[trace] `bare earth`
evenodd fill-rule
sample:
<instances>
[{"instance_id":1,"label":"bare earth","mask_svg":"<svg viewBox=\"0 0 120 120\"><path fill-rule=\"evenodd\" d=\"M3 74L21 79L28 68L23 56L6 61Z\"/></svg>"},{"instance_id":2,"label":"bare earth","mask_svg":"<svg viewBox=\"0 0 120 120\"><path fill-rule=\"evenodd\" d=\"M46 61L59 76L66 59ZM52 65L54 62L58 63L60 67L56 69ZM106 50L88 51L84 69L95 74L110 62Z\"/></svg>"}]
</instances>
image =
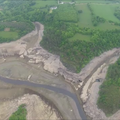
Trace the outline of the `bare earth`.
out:
<instances>
[{"instance_id":1,"label":"bare earth","mask_svg":"<svg viewBox=\"0 0 120 120\"><path fill-rule=\"evenodd\" d=\"M24 96L18 98L10 101L7 101L2 104L0 104L0 120L8 120L12 113L16 111L21 104L25 104L26 105L27 113L27 120L33 119L35 120L42 119L40 120L45 119L49 119L60 120L60 118L58 118L57 114L56 114L54 109L49 107L44 101L42 101L40 97L36 95L32 94L34 95L24 94Z\"/></svg>"}]
</instances>

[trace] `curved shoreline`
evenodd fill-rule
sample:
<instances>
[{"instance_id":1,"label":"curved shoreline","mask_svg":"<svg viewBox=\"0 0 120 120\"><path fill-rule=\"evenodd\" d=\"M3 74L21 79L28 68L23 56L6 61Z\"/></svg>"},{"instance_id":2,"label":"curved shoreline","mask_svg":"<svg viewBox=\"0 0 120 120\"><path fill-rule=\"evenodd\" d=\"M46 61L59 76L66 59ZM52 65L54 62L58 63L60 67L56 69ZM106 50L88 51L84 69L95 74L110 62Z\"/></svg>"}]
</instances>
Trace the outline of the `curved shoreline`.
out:
<instances>
[{"instance_id":1,"label":"curved shoreline","mask_svg":"<svg viewBox=\"0 0 120 120\"><path fill-rule=\"evenodd\" d=\"M5 78L1 76L0 75L0 80L4 82L16 85L24 85L34 87L39 87L54 91L54 92L61 93L68 96L73 99L76 104L76 105L78 109L78 111L82 119L83 120L87 120L87 119L86 115L85 115L82 107L81 107L76 95L64 89L53 86L40 84L34 83L28 81L14 80L9 78Z\"/></svg>"}]
</instances>

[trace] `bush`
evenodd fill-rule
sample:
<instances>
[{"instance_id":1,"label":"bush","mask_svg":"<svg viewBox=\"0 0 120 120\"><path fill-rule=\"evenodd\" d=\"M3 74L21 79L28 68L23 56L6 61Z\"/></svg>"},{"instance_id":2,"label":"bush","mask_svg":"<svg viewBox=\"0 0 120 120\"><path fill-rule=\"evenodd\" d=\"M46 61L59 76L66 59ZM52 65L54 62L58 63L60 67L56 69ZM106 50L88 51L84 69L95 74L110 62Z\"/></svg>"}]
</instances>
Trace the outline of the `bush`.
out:
<instances>
[{"instance_id":1,"label":"bush","mask_svg":"<svg viewBox=\"0 0 120 120\"><path fill-rule=\"evenodd\" d=\"M27 112L24 104L22 105L20 105L17 111L13 113L11 117L10 116L9 120L26 120L26 118Z\"/></svg>"}]
</instances>

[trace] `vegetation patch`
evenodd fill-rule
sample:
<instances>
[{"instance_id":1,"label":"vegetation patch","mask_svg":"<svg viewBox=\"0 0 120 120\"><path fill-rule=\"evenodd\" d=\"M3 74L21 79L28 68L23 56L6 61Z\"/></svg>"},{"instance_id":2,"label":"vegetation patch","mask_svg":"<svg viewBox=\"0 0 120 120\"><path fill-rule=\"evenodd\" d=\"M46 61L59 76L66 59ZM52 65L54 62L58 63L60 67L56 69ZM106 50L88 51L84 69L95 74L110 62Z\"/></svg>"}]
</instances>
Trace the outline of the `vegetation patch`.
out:
<instances>
[{"instance_id":1,"label":"vegetation patch","mask_svg":"<svg viewBox=\"0 0 120 120\"><path fill-rule=\"evenodd\" d=\"M77 22L78 21L78 17L77 12L73 5L65 4L63 5L59 5L58 9L55 10L55 19L62 21L71 22Z\"/></svg>"},{"instance_id":2,"label":"vegetation patch","mask_svg":"<svg viewBox=\"0 0 120 120\"><path fill-rule=\"evenodd\" d=\"M9 119L10 120L26 120L27 111L24 104L22 105L20 105L17 111L12 114Z\"/></svg>"},{"instance_id":3,"label":"vegetation patch","mask_svg":"<svg viewBox=\"0 0 120 120\"><path fill-rule=\"evenodd\" d=\"M77 35L76 33L73 37L69 38L69 41L72 41L70 42L75 41L81 40L86 41L90 41L90 37L91 39L90 35L85 35L77 33Z\"/></svg>"},{"instance_id":4,"label":"vegetation patch","mask_svg":"<svg viewBox=\"0 0 120 120\"><path fill-rule=\"evenodd\" d=\"M104 111L107 116L111 115L118 111L120 108L120 57L116 63L109 66L108 71L106 77L106 79L101 86L100 89L98 101L98 107Z\"/></svg>"}]
</instances>

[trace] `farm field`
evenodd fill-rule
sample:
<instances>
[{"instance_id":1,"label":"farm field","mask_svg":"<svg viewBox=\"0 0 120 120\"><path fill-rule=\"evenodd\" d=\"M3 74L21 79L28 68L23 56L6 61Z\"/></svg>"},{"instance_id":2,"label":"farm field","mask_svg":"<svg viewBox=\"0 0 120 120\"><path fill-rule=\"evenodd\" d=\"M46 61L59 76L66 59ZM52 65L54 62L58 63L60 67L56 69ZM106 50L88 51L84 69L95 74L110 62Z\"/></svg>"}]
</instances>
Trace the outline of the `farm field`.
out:
<instances>
[{"instance_id":1,"label":"farm field","mask_svg":"<svg viewBox=\"0 0 120 120\"><path fill-rule=\"evenodd\" d=\"M76 5L76 9L78 10L82 10L83 11L80 15L79 13L79 21L78 22L79 26L84 27L92 27L92 23L91 18L92 20L90 12L87 6L87 4L82 4L80 5Z\"/></svg>"},{"instance_id":2,"label":"farm field","mask_svg":"<svg viewBox=\"0 0 120 120\"><path fill-rule=\"evenodd\" d=\"M85 3L83 4L76 5L76 9L78 10L82 10L83 11L80 15L79 13L79 19L78 23L80 27L89 27L95 29L105 30L120 29L120 27L115 25L108 22L110 20L116 22L120 22L114 15L114 9L119 5L112 4L114 5L102 4L103 5L99 4L96 6L96 4L92 4L94 3L90 4L90 5L92 8L95 14L95 15L105 18L107 21L105 23L101 23L97 26L94 27L92 23L92 17L90 12L88 8L86 3ZM105 12L102 12L102 7L103 7ZM107 9L111 9L112 11L111 13L110 10Z\"/></svg>"},{"instance_id":3,"label":"farm field","mask_svg":"<svg viewBox=\"0 0 120 120\"><path fill-rule=\"evenodd\" d=\"M102 17L109 21L110 20L116 22L120 22L114 15L114 11L116 7L120 6L119 4L96 4L92 3L91 5L90 3L91 8L92 8L95 15ZM104 11L104 12L103 13L103 11Z\"/></svg>"}]
</instances>

